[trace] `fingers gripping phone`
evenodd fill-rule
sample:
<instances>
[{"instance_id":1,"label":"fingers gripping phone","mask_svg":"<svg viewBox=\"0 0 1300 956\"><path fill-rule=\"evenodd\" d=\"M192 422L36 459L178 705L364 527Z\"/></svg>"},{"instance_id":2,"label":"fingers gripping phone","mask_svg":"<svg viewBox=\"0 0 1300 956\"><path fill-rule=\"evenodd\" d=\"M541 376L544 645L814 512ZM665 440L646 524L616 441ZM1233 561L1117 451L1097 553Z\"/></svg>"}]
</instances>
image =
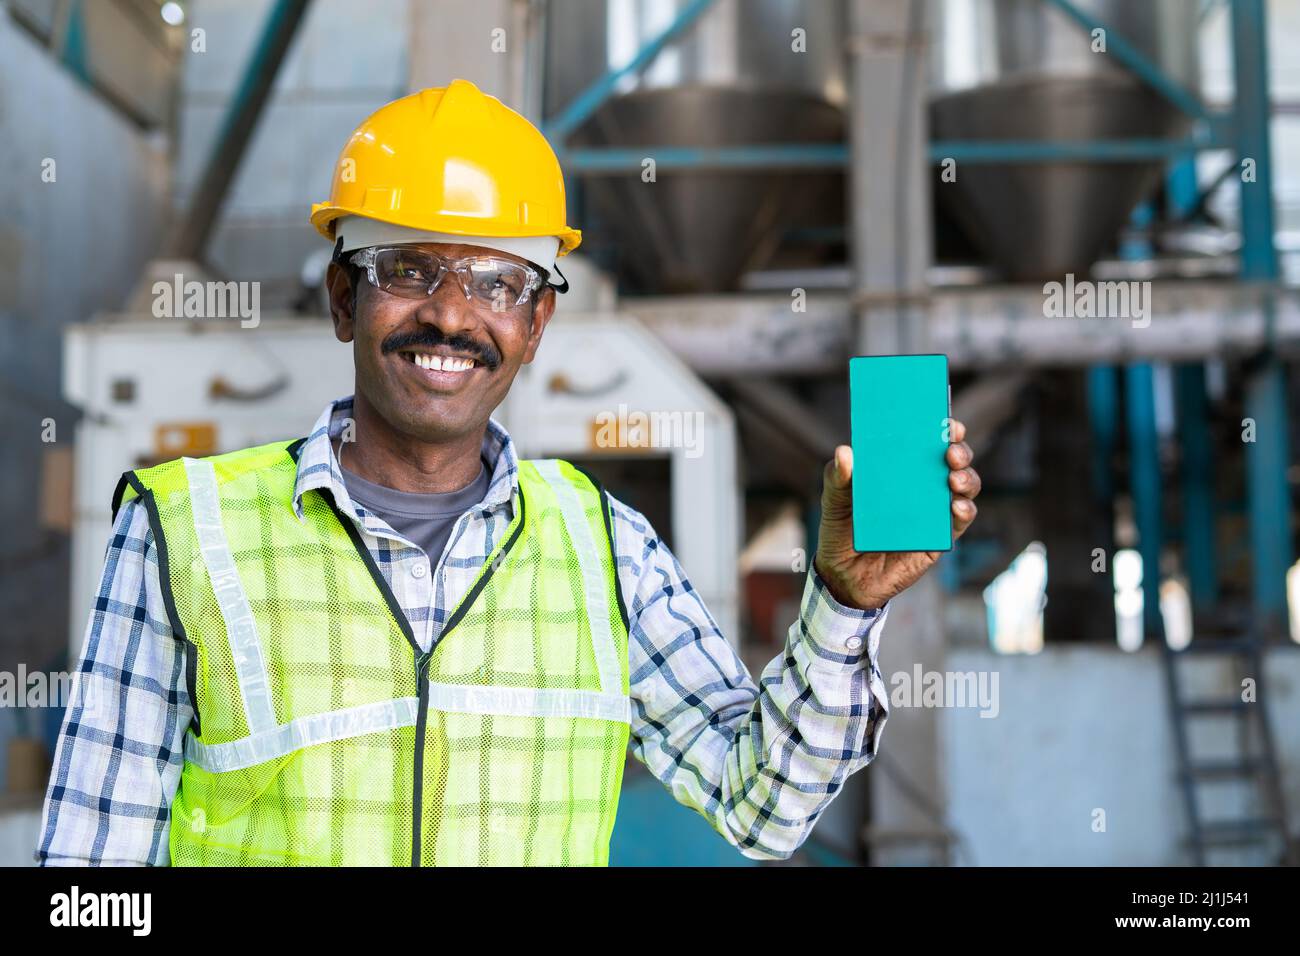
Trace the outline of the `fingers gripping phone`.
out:
<instances>
[{"instance_id":1,"label":"fingers gripping phone","mask_svg":"<svg viewBox=\"0 0 1300 956\"><path fill-rule=\"evenodd\" d=\"M949 470L945 457L950 440L951 406L947 355L863 356L850 358L851 442L853 453L852 496L854 547L859 552L949 551L953 547Z\"/></svg>"}]
</instances>

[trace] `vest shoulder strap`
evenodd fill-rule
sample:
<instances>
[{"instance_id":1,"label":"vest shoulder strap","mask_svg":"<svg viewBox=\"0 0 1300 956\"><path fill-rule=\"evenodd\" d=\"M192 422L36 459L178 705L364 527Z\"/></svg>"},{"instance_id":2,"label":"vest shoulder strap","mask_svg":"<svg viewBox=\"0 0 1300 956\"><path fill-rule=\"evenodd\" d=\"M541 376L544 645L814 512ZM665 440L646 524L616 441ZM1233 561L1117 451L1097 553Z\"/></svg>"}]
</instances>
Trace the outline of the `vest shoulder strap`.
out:
<instances>
[{"instance_id":1,"label":"vest shoulder strap","mask_svg":"<svg viewBox=\"0 0 1300 956\"><path fill-rule=\"evenodd\" d=\"M535 498L555 500L563 512L570 509L561 490L567 486L576 495L571 504L581 509L597 508L602 518L604 532L602 540L591 540L590 545L601 550L600 559L607 563L619 615L625 628L629 628L629 618L617 571L618 565L609 494L597 477L583 467L563 459L526 459L520 461L519 478L522 492ZM576 528L584 524L570 514Z\"/></svg>"},{"instance_id":2,"label":"vest shoulder strap","mask_svg":"<svg viewBox=\"0 0 1300 956\"><path fill-rule=\"evenodd\" d=\"M304 439L274 442L198 459L212 464L219 486L254 470L279 469L282 480L287 479L291 489L297 470L296 454ZM186 458L176 458L152 466L129 470L122 474L113 494L111 512L114 523L122 505L136 497L143 498L151 492L158 497L169 497L175 494L188 492L188 480L185 468Z\"/></svg>"}]
</instances>

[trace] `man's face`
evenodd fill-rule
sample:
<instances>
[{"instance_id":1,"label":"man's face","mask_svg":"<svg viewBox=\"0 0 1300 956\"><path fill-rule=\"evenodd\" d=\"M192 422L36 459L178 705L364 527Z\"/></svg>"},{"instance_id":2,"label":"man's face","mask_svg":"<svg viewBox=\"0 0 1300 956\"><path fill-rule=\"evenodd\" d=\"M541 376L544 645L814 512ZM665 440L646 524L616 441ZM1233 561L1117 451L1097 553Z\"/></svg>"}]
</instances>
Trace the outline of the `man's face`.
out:
<instances>
[{"instance_id":1,"label":"man's face","mask_svg":"<svg viewBox=\"0 0 1300 956\"><path fill-rule=\"evenodd\" d=\"M555 304L555 291L544 286L520 306L499 311L466 298L454 274L445 276L433 295L420 299L404 298L375 288L361 272L354 307L346 271L331 263L327 280L337 339L353 342L357 391L393 429L425 442L445 442L481 431L494 409L502 402L521 364L532 361ZM420 247L448 258L489 255L526 263L522 258L476 245L428 243ZM420 367L437 355L441 370Z\"/></svg>"}]
</instances>

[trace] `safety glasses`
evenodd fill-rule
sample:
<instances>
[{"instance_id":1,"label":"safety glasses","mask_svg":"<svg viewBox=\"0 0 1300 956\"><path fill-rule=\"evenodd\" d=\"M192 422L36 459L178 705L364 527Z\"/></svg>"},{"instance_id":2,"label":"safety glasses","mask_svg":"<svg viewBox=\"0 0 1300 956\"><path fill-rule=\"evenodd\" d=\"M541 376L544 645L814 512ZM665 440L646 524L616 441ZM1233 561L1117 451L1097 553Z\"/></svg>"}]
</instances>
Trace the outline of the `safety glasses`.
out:
<instances>
[{"instance_id":1,"label":"safety glasses","mask_svg":"<svg viewBox=\"0 0 1300 956\"><path fill-rule=\"evenodd\" d=\"M487 255L450 259L416 247L400 246L385 247L375 246L359 250L350 257L350 262L365 269L369 283L385 292L408 299L422 299L433 295L447 275L453 274L467 300L495 312L508 312L521 306L545 282L542 273L531 267L505 258Z\"/></svg>"}]
</instances>

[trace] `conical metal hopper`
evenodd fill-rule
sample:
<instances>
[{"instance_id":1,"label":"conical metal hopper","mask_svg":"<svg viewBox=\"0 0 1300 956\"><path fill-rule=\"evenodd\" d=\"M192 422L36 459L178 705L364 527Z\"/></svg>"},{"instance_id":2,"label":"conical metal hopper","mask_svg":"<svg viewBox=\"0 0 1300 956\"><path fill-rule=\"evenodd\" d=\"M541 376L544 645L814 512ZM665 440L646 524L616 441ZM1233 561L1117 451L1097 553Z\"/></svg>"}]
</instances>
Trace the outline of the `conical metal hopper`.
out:
<instances>
[{"instance_id":1,"label":"conical metal hopper","mask_svg":"<svg viewBox=\"0 0 1300 956\"><path fill-rule=\"evenodd\" d=\"M956 181L936 184L936 197L1011 280L1034 280L1086 273L1137 206L1158 183L1162 168L1159 162L1048 162L959 164ZM1165 99L1135 80L1120 76L1066 77L1018 76L973 89L938 97L930 101L932 136L937 140L1068 142L1172 137L1184 134L1191 122Z\"/></svg>"},{"instance_id":2,"label":"conical metal hopper","mask_svg":"<svg viewBox=\"0 0 1300 956\"><path fill-rule=\"evenodd\" d=\"M1182 88L1195 92L1199 77L1197 49L1200 4L1193 0L1073 0L1077 8L1106 26L1103 31L1087 30L1047 0L931 0L936 33L930 61L930 134L933 141L1014 141L1055 143L1177 137L1187 130L1191 121L1127 70L1115 50L1121 38ZM936 202L961 224L990 260L1010 278L1029 280L1085 273L1121 229L1135 207L1157 185L1161 162L1033 162L993 164L957 163L955 182L935 182Z\"/></svg>"},{"instance_id":3,"label":"conical metal hopper","mask_svg":"<svg viewBox=\"0 0 1300 956\"><path fill-rule=\"evenodd\" d=\"M778 144L843 142L846 59L843 40L846 22L844 0L718 0L639 74L624 76L616 91L564 145L572 147L644 148L653 159L653 147L737 147ZM617 250L621 274L645 292L716 292L734 288L744 270L762 265L787 235L806 226L838 226L843 220L843 170L657 168L655 182L645 182L639 169L583 177L587 201L599 215L602 239ZM553 116L574 101L607 70L619 67L694 3L688 0L553 0L548 4L546 113Z\"/></svg>"},{"instance_id":4,"label":"conical metal hopper","mask_svg":"<svg viewBox=\"0 0 1300 956\"><path fill-rule=\"evenodd\" d=\"M657 170L652 183L633 173L587 179L588 194L604 221L617 226L622 264L645 288L674 293L700 293L730 290L744 270L763 264L786 232L802 226L841 220L842 173L777 170L664 170ZM839 143L845 136L842 110L820 99L795 92L766 91L761 94L734 88L680 87L669 90L642 90L611 100L572 138L575 145L629 148L663 146L718 147L784 143Z\"/></svg>"}]
</instances>

